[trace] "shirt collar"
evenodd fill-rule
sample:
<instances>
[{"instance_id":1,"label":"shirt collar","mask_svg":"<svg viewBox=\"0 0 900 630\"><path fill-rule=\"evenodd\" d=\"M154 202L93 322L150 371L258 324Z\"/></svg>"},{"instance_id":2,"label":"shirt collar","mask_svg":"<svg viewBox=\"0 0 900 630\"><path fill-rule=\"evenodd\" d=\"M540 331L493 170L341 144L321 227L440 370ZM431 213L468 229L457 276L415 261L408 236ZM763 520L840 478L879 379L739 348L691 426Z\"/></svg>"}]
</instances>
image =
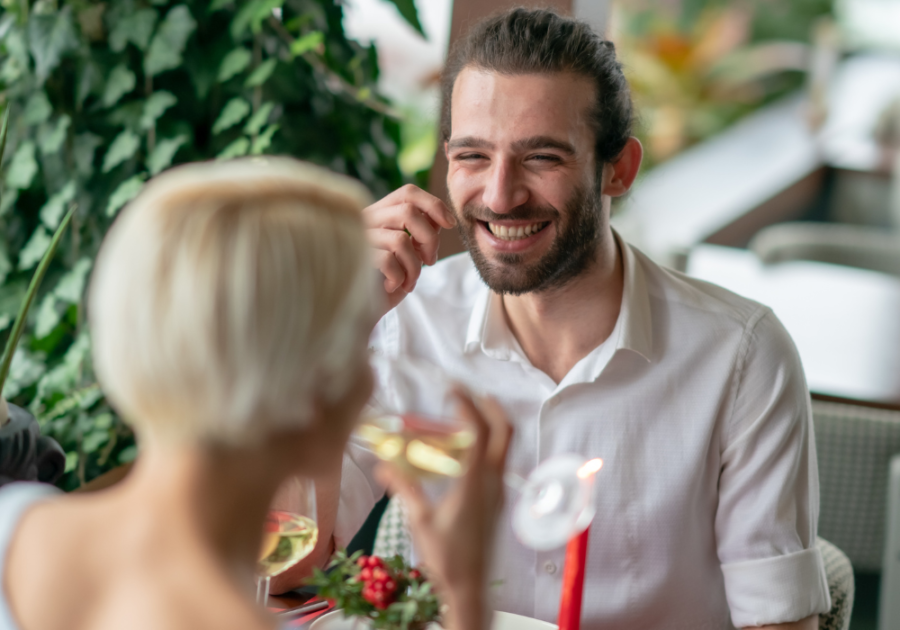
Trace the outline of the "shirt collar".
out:
<instances>
[{"instance_id":1,"label":"shirt collar","mask_svg":"<svg viewBox=\"0 0 900 630\"><path fill-rule=\"evenodd\" d=\"M613 230L623 261L623 297L619 315L612 334L597 350L612 343L612 354L619 350L631 350L650 362L652 354L652 322L649 297L644 270L631 247ZM501 296L492 292L487 286L482 284L473 306L467 330L464 352L469 353L480 350L486 355L499 360L509 360L525 356L508 326L504 315Z\"/></svg>"}]
</instances>

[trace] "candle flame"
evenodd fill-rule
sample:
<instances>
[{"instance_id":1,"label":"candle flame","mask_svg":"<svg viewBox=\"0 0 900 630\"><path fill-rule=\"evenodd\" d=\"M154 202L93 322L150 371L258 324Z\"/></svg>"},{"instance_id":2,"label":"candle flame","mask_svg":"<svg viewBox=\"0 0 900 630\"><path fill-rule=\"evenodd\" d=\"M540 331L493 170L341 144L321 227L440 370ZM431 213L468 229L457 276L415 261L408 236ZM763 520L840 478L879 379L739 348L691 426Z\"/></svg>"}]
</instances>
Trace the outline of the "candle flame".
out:
<instances>
[{"instance_id":1,"label":"candle flame","mask_svg":"<svg viewBox=\"0 0 900 630\"><path fill-rule=\"evenodd\" d=\"M603 464L603 460L599 458L595 458L586 462L577 472L577 476L582 479L588 479L602 468Z\"/></svg>"}]
</instances>

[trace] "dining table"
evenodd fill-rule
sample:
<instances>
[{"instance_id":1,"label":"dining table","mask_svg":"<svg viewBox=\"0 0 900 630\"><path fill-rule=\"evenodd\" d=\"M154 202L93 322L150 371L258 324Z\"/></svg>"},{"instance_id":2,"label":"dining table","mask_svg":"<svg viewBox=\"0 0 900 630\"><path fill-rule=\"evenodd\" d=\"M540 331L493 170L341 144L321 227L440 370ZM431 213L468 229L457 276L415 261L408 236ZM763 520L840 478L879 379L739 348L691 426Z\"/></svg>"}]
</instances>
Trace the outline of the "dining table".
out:
<instances>
[{"instance_id":1,"label":"dining table","mask_svg":"<svg viewBox=\"0 0 900 630\"><path fill-rule=\"evenodd\" d=\"M900 410L900 277L880 272L840 265L800 260L765 264L750 250L701 243L692 249L687 262L687 275L716 284L770 307L791 335L799 353L809 388L815 398Z\"/></svg>"}]
</instances>

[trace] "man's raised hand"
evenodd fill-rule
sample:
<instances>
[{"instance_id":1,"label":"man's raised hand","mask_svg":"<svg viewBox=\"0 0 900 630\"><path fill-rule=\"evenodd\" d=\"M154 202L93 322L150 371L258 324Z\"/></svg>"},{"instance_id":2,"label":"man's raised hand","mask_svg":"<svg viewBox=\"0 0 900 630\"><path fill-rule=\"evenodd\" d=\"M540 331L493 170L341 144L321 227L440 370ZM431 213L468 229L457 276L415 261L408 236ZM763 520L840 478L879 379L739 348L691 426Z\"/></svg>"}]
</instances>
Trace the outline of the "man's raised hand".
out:
<instances>
[{"instance_id":1,"label":"man's raised hand","mask_svg":"<svg viewBox=\"0 0 900 630\"><path fill-rule=\"evenodd\" d=\"M420 274L422 264L434 264L437 260L440 228L453 228L456 224L455 217L442 201L414 185L406 185L363 210L369 242L375 250L375 264L383 275L388 309L395 307L414 288Z\"/></svg>"}]
</instances>

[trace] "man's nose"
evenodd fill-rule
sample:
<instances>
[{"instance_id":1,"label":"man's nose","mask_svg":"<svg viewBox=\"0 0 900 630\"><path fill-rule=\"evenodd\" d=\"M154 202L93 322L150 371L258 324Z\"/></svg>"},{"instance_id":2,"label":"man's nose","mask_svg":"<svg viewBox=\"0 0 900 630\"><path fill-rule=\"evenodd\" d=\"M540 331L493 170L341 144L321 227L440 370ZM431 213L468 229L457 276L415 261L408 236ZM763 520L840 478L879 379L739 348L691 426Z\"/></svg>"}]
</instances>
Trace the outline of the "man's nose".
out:
<instances>
[{"instance_id":1,"label":"man's nose","mask_svg":"<svg viewBox=\"0 0 900 630\"><path fill-rule=\"evenodd\" d=\"M515 166L506 162L496 162L488 173L488 178L483 193L483 204L497 214L504 214L525 203L528 197L528 191L520 177Z\"/></svg>"}]
</instances>

